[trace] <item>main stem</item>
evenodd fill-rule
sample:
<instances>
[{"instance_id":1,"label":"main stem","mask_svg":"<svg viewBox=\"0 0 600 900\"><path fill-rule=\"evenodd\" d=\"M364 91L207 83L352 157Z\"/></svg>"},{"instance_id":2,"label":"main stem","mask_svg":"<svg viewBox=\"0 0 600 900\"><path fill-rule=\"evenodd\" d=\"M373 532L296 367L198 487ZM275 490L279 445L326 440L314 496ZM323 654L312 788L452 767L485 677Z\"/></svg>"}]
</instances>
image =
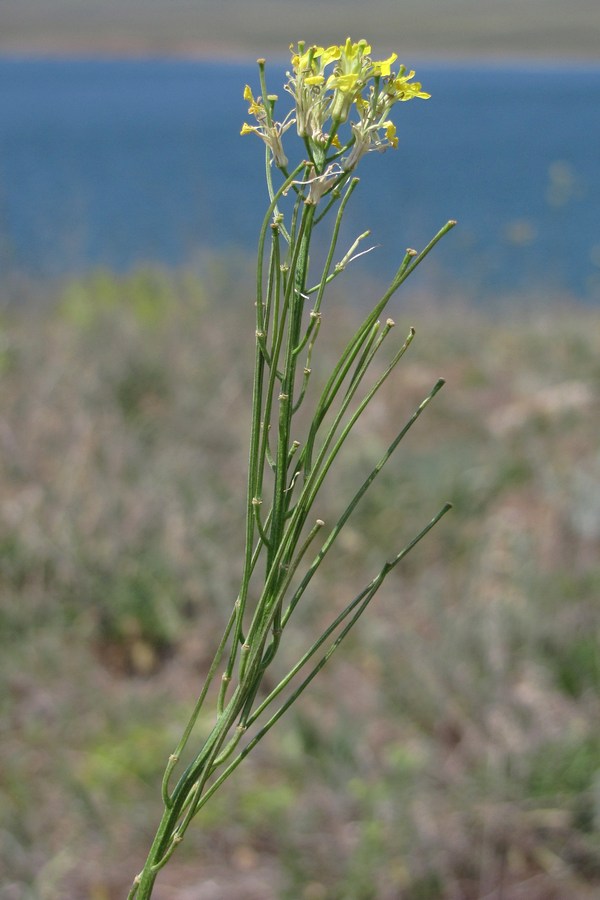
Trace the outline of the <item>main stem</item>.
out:
<instances>
[{"instance_id":1,"label":"main stem","mask_svg":"<svg viewBox=\"0 0 600 900\"><path fill-rule=\"evenodd\" d=\"M143 869L137 879L137 890L133 890L129 897L135 896L136 900L147 900L151 897L155 881L171 844L176 836L177 828L188 801L190 801L197 783L205 779L212 762L237 718L244 702L242 687L238 686L227 707L217 721L201 752L182 775L172 794L170 806L165 809Z\"/></svg>"},{"instance_id":2,"label":"main stem","mask_svg":"<svg viewBox=\"0 0 600 900\"><path fill-rule=\"evenodd\" d=\"M281 543L289 501L287 491L291 423L293 413L297 358L295 350L300 340L307 276L310 242L315 209L315 205L306 205L304 209L296 246L293 248L291 269L290 273L288 330L286 342L286 349L280 395L276 468L273 492L273 510L269 552L267 560L267 571L269 571Z\"/></svg>"},{"instance_id":3,"label":"main stem","mask_svg":"<svg viewBox=\"0 0 600 900\"><path fill-rule=\"evenodd\" d=\"M253 645L252 663L242 667L241 678L227 705L220 714L200 753L181 776L164 811L144 866L129 897L138 900L150 900L158 873L173 849L184 837L178 832L186 813L192 812L201 795L205 782L214 769L214 761L242 711L249 708L258 689L266 664L263 658L265 632L259 627L255 635L262 633L261 646ZM270 571L272 564L280 566L282 561L278 552L284 531L288 504L286 493L297 357L294 351L300 341L308 267L310 242L315 210L314 205L306 205L296 243L293 247L288 288L288 329L279 408L278 441L267 571L271 576L275 595L278 580ZM274 626L274 644L269 649L268 660L272 660L278 641L277 630ZM264 365L261 354L257 354L256 369ZM256 404L261 402L260 391L254 399ZM268 608L263 611L267 619L272 610Z\"/></svg>"}]
</instances>

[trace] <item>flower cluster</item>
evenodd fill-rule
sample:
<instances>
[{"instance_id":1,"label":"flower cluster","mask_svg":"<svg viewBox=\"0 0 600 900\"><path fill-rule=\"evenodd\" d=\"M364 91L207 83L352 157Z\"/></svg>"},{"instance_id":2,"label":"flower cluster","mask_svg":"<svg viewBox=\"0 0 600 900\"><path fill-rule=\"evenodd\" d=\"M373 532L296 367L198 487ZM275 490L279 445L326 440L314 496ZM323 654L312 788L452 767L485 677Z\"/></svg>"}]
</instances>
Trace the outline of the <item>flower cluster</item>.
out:
<instances>
[{"instance_id":1,"label":"flower cluster","mask_svg":"<svg viewBox=\"0 0 600 900\"><path fill-rule=\"evenodd\" d=\"M328 152L333 146L345 172L352 171L366 152L373 150L383 151L398 144L395 125L387 116L395 103L416 98L430 98L419 82L413 81L415 73L400 66L396 73L391 69L398 56L394 53L386 59L377 61L370 58L371 48L364 39L354 43L349 37L344 44L327 47L313 46L306 49L303 42L290 46L292 70L284 89L294 97L294 108L282 123L273 120L271 98L255 100L248 85L243 96L250 101L249 113L258 121L256 127L244 124L241 134L256 132L270 148L276 165L285 167L281 136L295 121L298 134L304 139L318 171L332 160L325 159ZM345 143L341 141L340 129L349 121L350 133ZM353 107L357 115L356 122L350 119Z\"/></svg>"}]
</instances>

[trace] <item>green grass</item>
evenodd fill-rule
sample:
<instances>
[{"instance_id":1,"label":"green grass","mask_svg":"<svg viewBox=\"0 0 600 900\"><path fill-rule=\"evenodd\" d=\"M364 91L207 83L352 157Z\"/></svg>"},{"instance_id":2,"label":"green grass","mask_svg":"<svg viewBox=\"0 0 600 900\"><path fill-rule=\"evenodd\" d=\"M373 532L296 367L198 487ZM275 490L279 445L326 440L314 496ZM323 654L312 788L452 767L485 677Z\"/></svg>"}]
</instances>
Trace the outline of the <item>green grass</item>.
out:
<instances>
[{"instance_id":1,"label":"green grass","mask_svg":"<svg viewBox=\"0 0 600 900\"><path fill-rule=\"evenodd\" d=\"M169 868L160 897L176 900L202 881L217 883L219 895L270 900L444 900L501 895L505 898L591 898L600 886L600 675L597 559L600 546L600 462L594 401L600 382L600 314L595 310L557 308L493 316L447 304L436 308L408 295L390 311L403 331L415 324L416 339L390 387L361 427L361 446L323 498L326 519L343 506L344 486L375 457L439 375L449 382L347 531L312 596L298 612L294 651L308 646L324 620L447 498L456 507L389 581L355 634L298 706L207 808ZM141 864L158 811L159 778L220 635L239 578L254 310L246 298L250 274L217 265L202 279L148 270L118 280L105 272L65 287L54 306L5 311L0 324L2 340L0 502L0 677L3 681L0 752L0 897L98 899L121 897ZM323 314L324 357L335 352L340 318L355 315L341 296Z\"/></svg>"}]
</instances>

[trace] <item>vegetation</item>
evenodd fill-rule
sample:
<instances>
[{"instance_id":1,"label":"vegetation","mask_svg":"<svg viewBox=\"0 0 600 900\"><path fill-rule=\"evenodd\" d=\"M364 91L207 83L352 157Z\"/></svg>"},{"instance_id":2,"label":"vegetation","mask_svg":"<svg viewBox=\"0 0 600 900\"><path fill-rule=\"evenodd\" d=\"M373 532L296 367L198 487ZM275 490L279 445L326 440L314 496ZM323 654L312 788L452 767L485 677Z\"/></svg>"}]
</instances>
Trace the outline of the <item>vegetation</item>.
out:
<instances>
[{"instance_id":1,"label":"vegetation","mask_svg":"<svg viewBox=\"0 0 600 900\"><path fill-rule=\"evenodd\" d=\"M419 329L395 386L383 389L361 427L360 451L350 455L324 498L328 519L339 513L343 484L362 475L440 374L450 386L406 440L346 531L312 595L298 611L298 650L302 653L345 600L444 498L454 502L454 512L392 573L354 639L289 715L288 726L270 734L211 803L170 864L159 900L240 896L253 900L444 900L452 898L592 898L600 886L600 674L599 635L600 463L595 406L600 378L600 313L580 308L528 310L525 303L496 318L446 301L439 308L411 295L389 309L403 333L414 323ZM255 329L250 273L215 259L201 277L148 270L118 279L104 272L65 286L53 305L4 311L1 321L0 662L3 680L0 753L0 898L95 900L123 897L144 857L161 806L155 787L212 657L237 588L246 469L250 361L245 349ZM363 296L348 297L347 279L324 311L320 336L326 359L340 351L340 324L358 322Z\"/></svg>"},{"instance_id":2,"label":"vegetation","mask_svg":"<svg viewBox=\"0 0 600 900\"><path fill-rule=\"evenodd\" d=\"M487 0L375 0L368 4L354 0L299 0L229 0L219 3L209 0L101 0L23 0L3 5L0 50L33 50L69 52L196 53L235 56L242 54L253 56L276 52L301 37L320 43L335 43L341 32L368 37L378 47L400 50L403 56L409 47L414 61L416 54L448 58L467 56L483 59L519 55L524 58L540 57L550 60L568 57L598 59L599 35L597 0Z\"/></svg>"}]
</instances>

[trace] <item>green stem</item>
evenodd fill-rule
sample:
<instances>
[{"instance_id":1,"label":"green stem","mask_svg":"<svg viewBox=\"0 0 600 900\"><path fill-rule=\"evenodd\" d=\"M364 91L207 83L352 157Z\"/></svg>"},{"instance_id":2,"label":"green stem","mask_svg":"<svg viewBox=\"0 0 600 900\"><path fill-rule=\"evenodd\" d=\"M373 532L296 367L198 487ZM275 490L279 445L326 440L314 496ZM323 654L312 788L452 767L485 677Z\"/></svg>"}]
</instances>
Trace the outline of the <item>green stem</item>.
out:
<instances>
[{"instance_id":1,"label":"green stem","mask_svg":"<svg viewBox=\"0 0 600 900\"><path fill-rule=\"evenodd\" d=\"M271 548L266 567L271 568L275 552L279 546L286 516L288 499L286 495L291 423L293 411L295 378L297 363L297 357L294 350L300 339L304 300L312 226L315 210L314 205L305 205L292 264L289 289L290 297L290 310L286 343L286 351L280 395L278 437L275 480L273 495L273 512L270 537Z\"/></svg>"}]
</instances>

